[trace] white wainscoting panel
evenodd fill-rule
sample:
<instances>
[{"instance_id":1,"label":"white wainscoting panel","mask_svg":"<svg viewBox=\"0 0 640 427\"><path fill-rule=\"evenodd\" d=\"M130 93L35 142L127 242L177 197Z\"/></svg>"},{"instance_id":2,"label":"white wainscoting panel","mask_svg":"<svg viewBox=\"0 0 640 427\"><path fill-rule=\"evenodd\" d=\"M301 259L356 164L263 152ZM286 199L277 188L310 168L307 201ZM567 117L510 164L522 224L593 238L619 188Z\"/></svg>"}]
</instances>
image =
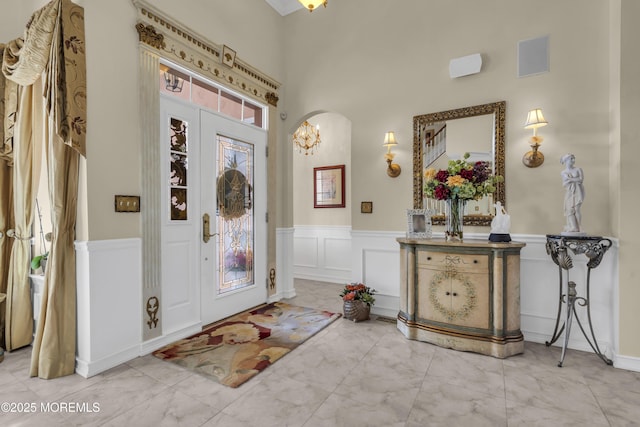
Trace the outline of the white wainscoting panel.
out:
<instances>
[{"instance_id":1,"label":"white wainscoting panel","mask_svg":"<svg viewBox=\"0 0 640 427\"><path fill-rule=\"evenodd\" d=\"M363 282L368 286L377 290L375 297L376 301L372 309L372 313L394 318L397 316L399 308L399 280L400 274L399 245L395 239L404 237L404 233L391 232L359 231L352 231L352 282Z\"/></svg>"},{"instance_id":2,"label":"white wainscoting panel","mask_svg":"<svg viewBox=\"0 0 640 427\"><path fill-rule=\"evenodd\" d=\"M521 298L521 328L526 341L544 343L552 337L557 317L560 294L559 285L559 270L546 252L546 235L517 235L513 234L512 240L527 243L521 252L520 292ZM404 237L404 232L367 231L351 230L351 254L340 255L350 259L351 267L350 275L341 280L351 282L360 281L378 290L372 313L392 317L397 315L399 304L399 245L395 238ZM614 361L614 366L640 372L640 359L618 354L618 242L612 238L613 245L606 253L600 265L591 272L590 304L592 323L599 348L608 357ZM313 268L294 264L294 276L312 280L335 282L330 271L319 257L308 263ZM569 279L577 283L578 296L586 296L586 255L571 256L575 266L569 271ZM323 226L318 228L304 227L295 231L294 247L296 251L301 250L297 243L315 239L319 247L329 233ZM593 352L574 318L568 348ZM588 325L585 307L577 307L577 313L587 331ZM470 233L464 235L467 240L487 240L488 234ZM308 252L317 250L314 245L301 245ZM313 259L310 254L301 254L299 259ZM560 328L566 315L562 305ZM443 238L443 233L433 232L433 238ZM553 345L561 347L564 334ZM565 365L570 363L570 359L565 359Z\"/></svg>"},{"instance_id":3,"label":"white wainscoting panel","mask_svg":"<svg viewBox=\"0 0 640 427\"><path fill-rule=\"evenodd\" d=\"M521 254L521 326L526 341L543 343L551 339L555 326L560 296L559 279L559 269L546 253L546 236L512 236L527 243ZM617 316L615 296L618 288L617 276L618 254L618 243L614 240L613 245L606 253L600 265L591 271L591 283L589 299L592 324L598 347L606 356L613 359L617 348ZM573 262L573 268L569 270L569 280L575 281L578 297L586 297L587 259L585 255L575 255L569 251ZM574 317L568 347L589 352L593 350L582 333ZM585 329L589 333L587 312L586 308L577 304L576 312ZM560 328L566 317L565 308L562 304ZM553 345L561 347L564 337L564 333Z\"/></svg>"},{"instance_id":4,"label":"white wainscoting panel","mask_svg":"<svg viewBox=\"0 0 640 427\"><path fill-rule=\"evenodd\" d=\"M79 241L75 243L76 255L77 299L77 325L78 343L76 372L84 377L90 377L139 356L141 337L140 327L142 311L141 292L141 239L132 238L97 241Z\"/></svg>"},{"instance_id":5,"label":"white wainscoting panel","mask_svg":"<svg viewBox=\"0 0 640 427\"><path fill-rule=\"evenodd\" d=\"M293 271L294 277L336 283L348 283L351 277L351 227L345 226L295 226L293 239L294 257Z\"/></svg>"},{"instance_id":6,"label":"white wainscoting panel","mask_svg":"<svg viewBox=\"0 0 640 427\"><path fill-rule=\"evenodd\" d=\"M546 236L536 235L512 235L512 239L526 243L521 253L521 327L526 341L544 343L552 337L558 311L559 291L559 270L546 252ZM352 281L361 281L379 290L372 313L396 317L399 305L399 246L395 239L404 236L404 233L368 231L352 231ZM590 307L593 327L599 349L617 364L632 365L634 360L616 356L618 329L617 323L618 265L618 246L616 240L605 255L600 265L591 271ZM578 296L586 296L586 255L573 256L574 266L569 276L577 285ZM571 348L591 352L591 348L574 318L568 346ZM576 311L584 326L588 330L586 308L578 307ZM487 240L488 234L465 234L467 240ZM562 305L560 328L567 315ZM553 345L561 347L564 334ZM434 233L434 238L442 238L442 233Z\"/></svg>"}]
</instances>

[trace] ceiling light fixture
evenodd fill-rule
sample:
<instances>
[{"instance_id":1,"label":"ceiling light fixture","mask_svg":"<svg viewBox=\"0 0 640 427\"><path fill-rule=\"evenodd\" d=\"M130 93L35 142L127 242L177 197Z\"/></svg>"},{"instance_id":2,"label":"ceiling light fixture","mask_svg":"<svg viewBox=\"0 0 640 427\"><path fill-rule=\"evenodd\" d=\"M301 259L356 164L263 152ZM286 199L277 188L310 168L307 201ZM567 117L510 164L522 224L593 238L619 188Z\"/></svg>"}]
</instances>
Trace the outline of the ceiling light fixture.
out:
<instances>
[{"instance_id":1,"label":"ceiling light fixture","mask_svg":"<svg viewBox=\"0 0 640 427\"><path fill-rule=\"evenodd\" d=\"M300 3L311 12L321 5L325 7L326 8L328 0L299 0Z\"/></svg>"},{"instance_id":2,"label":"ceiling light fixture","mask_svg":"<svg viewBox=\"0 0 640 427\"><path fill-rule=\"evenodd\" d=\"M164 72L164 76L166 85L165 87L168 91L175 92L182 92L184 80L176 75L171 73L168 70Z\"/></svg>"},{"instance_id":3,"label":"ceiling light fixture","mask_svg":"<svg viewBox=\"0 0 640 427\"><path fill-rule=\"evenodd\" d=\"M293 135L293 140L294 144L298 147L299 152L302 152L303 149L306 156L310 150L312 155L316 146L321 143L321 140L319 130L319 126L315 127L305 120L295 132Z\"/></svg>"}]
</instances>

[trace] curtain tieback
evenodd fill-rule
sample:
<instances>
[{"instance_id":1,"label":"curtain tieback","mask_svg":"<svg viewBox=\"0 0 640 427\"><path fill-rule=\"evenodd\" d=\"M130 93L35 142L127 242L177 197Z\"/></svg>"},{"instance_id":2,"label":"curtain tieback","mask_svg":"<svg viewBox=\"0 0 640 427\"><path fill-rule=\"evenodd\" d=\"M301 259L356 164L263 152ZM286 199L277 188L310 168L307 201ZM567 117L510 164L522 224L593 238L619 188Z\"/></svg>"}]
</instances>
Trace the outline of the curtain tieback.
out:
<instances>
[{"instance_id":1,"label":"curtain tieback","mask_svg":"<svg viewBox=\"0 0 640 427\"><path fill-rule=\"evenodd\" d=\"M27 241L31 239L31 237L20 237L20 236L16 234L14 229L9 229L6 234L7 236L8 237L16 239L16 240ZM0 232L0 236L1 238L1 234Z\"/></svg>"}]
</instances>

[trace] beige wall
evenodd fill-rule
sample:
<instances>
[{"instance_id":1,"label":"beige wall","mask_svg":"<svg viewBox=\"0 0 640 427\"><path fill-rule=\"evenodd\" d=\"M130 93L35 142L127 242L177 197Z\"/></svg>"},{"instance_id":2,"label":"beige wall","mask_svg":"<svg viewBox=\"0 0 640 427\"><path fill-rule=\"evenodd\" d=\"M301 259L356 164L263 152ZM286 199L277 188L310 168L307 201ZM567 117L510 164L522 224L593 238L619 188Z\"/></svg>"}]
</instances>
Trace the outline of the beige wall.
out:
<instances>
[{"instance_id":1,"label":"beige wall","mask_svg":"<svg viewBox=\"0 0 640 427\"><path fill-rule=\"evenodd\" d=\"M608 1L542 0L533 9L527 1L488 0L482 1L439 1L405 0L399 8L397 2L377 1L365 8L358 2L336 2L314 14L293 14L285 18L286 34L297 35L285 38L285 81L289 95L283 108L288 112L287 124L314 110L335 111L352 121L352 198L353 228L367 230L405 230L404 210L412 205L412 119L414 115L502 100L507 102L506 150L507 208L512 216L512 233L544 234L561 231L564 224L559 157L568 152L573 152L584 171L587 197L583 207L583 226L588 233L611 235L609 202ZM517 41L544 35L550 36L550 73L517 79ZM527 143L530 132L523 129L527 110L540 106L550 124L539 132L546 138L542 148L547 161L538 169L528 169L521 164L522 155L530 149ZM384 148L371 141L379 141L388 129L394 130L400 143L396 158L404 171L398 179L390 179L381 164ZM449 79L448 66L451 59L473 53L482 53L483 65L481 74L455 79ZM358 208L361 200L373 200L376 209L372 215L360 215Z\"/></svg>"},{"instance_id":2,"label":"beige wall","mask_svg":"<svg viewBox=\"0 0 640 427\"><path fill-rule=\"evenodd\" d=\"M638 213L640 209L639 191L637 183L640 182L640 169L637 162L640 157L640 54L638 50L638 40L640 40L640 29L637 24L640 13L640 2L633 0L621 0L621 17L620 46L621 53L620 70L620 102L619 106L620 116L619 170L620 206L619 216L620 256L620 350L621 354L640 356L640 342L637 325L640 324L640 315L636 306L640 298L640 273L637 257L640 252L640 227L638 223Z\"/></svg>"},{"instance_id":3,"label":"beige wall","mask_svg":"<svg viewBox=\"0 0 640 427\"><path fill-rule=\"evenodd\" d=\"M136 9L131 0L112 0L108 2L78 1L85 9L87 47L88 93L87 193L88 231L87 239L98 240L141 236L140 215L114 213L114 194L141 195L141 162L139 124L139 110L145 107L139 104L137 75L138 65L138 35L134 27L136 22ZM224 0L179 2L161 0L152 2L155 6L180 22L185 23L213 43L230 45L237 52L237 56L278 80L282 78L281 31L279 25L281 18L266 2L229 2ZM140 203L144 210L144 199Z\"/></svg>"},{"instance_id":4,"label":"beige wall","mask_svg":"<svg viewBox=\"0 0 640 427\"><path fill-rule=\"evenodd\" d=\"M313 155L301 153L296 149L288 147L293 153L293 183L294 225L318 225L351 226L351 198L350 177L352 173L351 166L351 123L344 117L334 113L324 113L309 117L309 122L320 127L321 143ZM345 208L314 208L313 189L314 191L313 180L314 167L345 165Z\"/></svg>"}]
</instances>

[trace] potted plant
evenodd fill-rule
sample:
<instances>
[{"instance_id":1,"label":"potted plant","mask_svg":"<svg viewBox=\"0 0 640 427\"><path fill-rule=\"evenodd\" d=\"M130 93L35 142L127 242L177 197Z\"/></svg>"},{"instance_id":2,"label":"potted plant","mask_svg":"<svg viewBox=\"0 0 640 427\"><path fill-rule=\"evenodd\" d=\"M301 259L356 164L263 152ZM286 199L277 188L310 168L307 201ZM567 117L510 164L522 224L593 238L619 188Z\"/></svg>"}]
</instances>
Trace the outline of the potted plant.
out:
<instances>
[{"instance_id":1,"label":"potted plant","mask_svg":"<svg viewBox=\"0 0 640 427\"><path fill-rule=\"evenodd\" d=\"M344 318L356 322L369 319L370 309L375 302L374 295L377 291L361 283L352 283L346 285L340 294L343 300L343 310Z\"/></svg>"},{"instance_id":2,"label":"potted plant","mask_svg":"<svg viewBox=\"0 0 640 427\"><path fill-rule=\"evenodd\" d=\"M45 274L46 264L48 259L49 253L47 249L47 242L51 241L52 232L45 233L43 228L42 215L39 204L37 197L35 203L39 221L40 249L43 253L32 258L30 265L31 269L36 270L42 266L42 273Z\"/></svg>"},{"instance_id":3,"label":"potted plant","mask_svg":"<svg viewBox=\"0 0 640 427\"><path fill-rule=\"evenodd\" d=\"M36 256L32 258L30 266L31 266L31 269L36 270L41 267L42 267L42 271L44 275L49 252L45 252L44 254Z\"/></svg>"}]
</instances>

